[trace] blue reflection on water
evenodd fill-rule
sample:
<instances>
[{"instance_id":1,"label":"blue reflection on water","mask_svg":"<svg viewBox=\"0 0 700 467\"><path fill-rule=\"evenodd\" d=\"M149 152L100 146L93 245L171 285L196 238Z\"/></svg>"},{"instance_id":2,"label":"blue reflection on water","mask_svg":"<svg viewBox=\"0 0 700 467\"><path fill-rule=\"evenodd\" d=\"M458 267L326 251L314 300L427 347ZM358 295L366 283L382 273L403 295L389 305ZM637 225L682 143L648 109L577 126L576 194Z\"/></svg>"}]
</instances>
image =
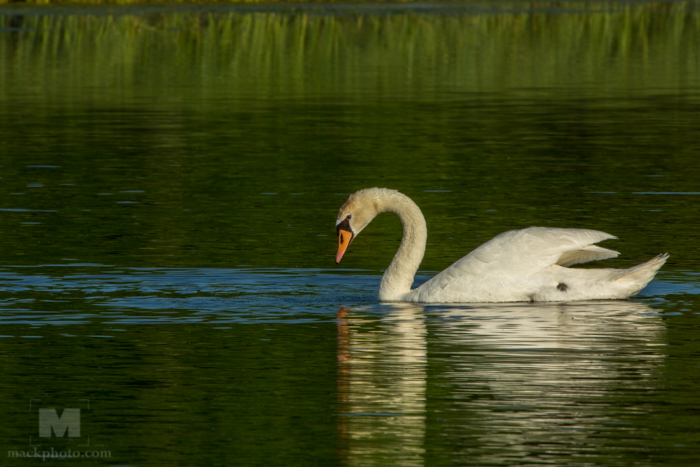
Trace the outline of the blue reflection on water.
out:
<instances>
[{"instance_id":1,"label":"blue reflection on water","mask_svg":"<svg viewBox=\"0 0 700 467\"><path fill-rule=\"evenodd\" d=\"M264 322L281 320L288 323L333 320L337 305L372 307L381 313L384 307L376 303L376 293L380 276L363 271L309 269L189 268L116 268L112 266L87 263L8 267L0 271L0 324L56 325L83 324L95 321L126 324L170 324L200 322L219 323L239 323ZM696 273L663 273L637 297L657 303L672 295L700 293ZM442 305L430 305L431 312L439 311ZM417 277L417 285L427 279L428 275Z\"/></svg>"}]
</instances>

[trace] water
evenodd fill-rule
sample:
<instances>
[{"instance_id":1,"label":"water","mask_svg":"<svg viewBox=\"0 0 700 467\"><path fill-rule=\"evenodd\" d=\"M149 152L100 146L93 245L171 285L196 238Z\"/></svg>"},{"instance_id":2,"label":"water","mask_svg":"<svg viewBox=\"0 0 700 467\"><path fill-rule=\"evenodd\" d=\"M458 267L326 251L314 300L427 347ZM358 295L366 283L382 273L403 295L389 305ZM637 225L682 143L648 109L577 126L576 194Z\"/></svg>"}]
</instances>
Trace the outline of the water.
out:
<instances>
[{"instance_id":1,"label":"water","mask_svg":"<svg viewBox=\"0 0 700 467\"><path fill-rule=\"evenodd\" d=\"M110 454L71 462L106 465L696 465L700 448L697 391L700 339L698 268L700 49L700 14L697 2L531 4L489 3L346 5L240 5L65 7L0 6L0 354L2 358L0 451L1 465L26 465L16 454L66 449ZM370 186L389 186L412 196L426 216L430 238L417 285L499 232L531 225L596 228L620 237L604 246L623 252L608 267L628 267L666 251L672 255L653 283L632 300L588 303L428 306L376 304L378 279L398 246L402 227L393 215L380 216L351 245L340 266L335 266L335 215L349 193ZM81 408L81 437L38 437L38 408Z\"/></svg>"}]
</instances>

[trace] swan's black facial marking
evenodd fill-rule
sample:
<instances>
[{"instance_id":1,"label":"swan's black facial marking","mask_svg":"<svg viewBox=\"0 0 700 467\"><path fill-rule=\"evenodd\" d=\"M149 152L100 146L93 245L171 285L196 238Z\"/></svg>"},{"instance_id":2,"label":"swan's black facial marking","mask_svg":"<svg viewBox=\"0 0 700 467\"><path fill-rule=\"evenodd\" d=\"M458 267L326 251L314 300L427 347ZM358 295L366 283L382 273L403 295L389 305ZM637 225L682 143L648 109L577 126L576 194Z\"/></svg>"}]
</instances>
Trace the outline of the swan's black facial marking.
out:
<instances>
[{"instance_id":1,"label":"swan's black facial marking","mask_svg":"<svg viewBox=\"0 0 700 467\"><path fill-rule=\"evenodd\" d=\"M344 230L349 232L353 232L349 224L349 217L346 217L345 219L336 226L336 231L339 232L340 230Z\"/></svg>"},{"instance_id":2,"label":"swan's black facial marking","mask_svg":"<svg viewBox=\"0 0 700 467\"><path fill-rule=\"evenodd\" d=\"M336 226L336 230L338 235L340 235L340 230L343 230L351 233L352 235L351 239L354 238L354 233L351 227L350 228L349 220L351 217L349 214L345 219Z\"/></svg>"},{"instance_id":3,"label":"swan's black facial marking","mask_svg":"<svg viewBox=\"0 0 700 467\"><path fill-rule=\"evenodd\" d=\"M568 289L568 288L567 284L563 283L559 283L556 288L562 292L566 292Z\"/></svg>"}]
</instances>

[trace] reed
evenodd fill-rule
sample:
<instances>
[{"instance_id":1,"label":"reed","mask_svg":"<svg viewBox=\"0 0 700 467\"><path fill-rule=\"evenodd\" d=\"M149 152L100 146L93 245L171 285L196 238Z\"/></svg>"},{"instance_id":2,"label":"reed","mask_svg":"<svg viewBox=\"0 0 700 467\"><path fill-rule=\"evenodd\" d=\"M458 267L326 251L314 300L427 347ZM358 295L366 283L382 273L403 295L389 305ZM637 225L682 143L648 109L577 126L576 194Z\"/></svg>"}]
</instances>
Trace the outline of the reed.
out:
<instances>
[{"instance_id":1,"label":"reed","mask_svg":"<svg viewBox=\"0 0 700 467\"><path fill-rule=\"evenodd\" d=\"M334 15L262 13L223 13L92 16L42 16L4 17L5 22L21 23L20 32L8 33L0 48L0 97L15 94L18 87L42 94L49 99L77 101L130 98L123 93L141 93L152 97L155 105L203 105L220 96L266 99L275 96L381 95L404 100L428 92L433 99L450 92L502 92L506 90L541 88L565 90L575 88L584 93L588 89L658 89L698 80L700 73L700 13L691 2L615 5L572 4L573 13L563 14L536 9L526 12L451 15L429 14L348 14ZM173 85L179 89L177 97L169 90Z\"/></svg>"}]
</instances>

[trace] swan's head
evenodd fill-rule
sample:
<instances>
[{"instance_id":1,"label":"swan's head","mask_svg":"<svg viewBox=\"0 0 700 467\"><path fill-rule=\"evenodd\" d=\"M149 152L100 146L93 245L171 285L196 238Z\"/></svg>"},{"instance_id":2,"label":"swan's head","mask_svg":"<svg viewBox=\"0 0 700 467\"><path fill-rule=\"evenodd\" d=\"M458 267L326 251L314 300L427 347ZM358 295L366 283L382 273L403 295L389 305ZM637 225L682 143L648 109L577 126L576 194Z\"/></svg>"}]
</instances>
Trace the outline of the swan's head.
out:
<instances>
[{"instance_id":1,"label":"swan's head","mask_svg":"<svg viewBox=\"0 0 700 467\"><path fill-rule=\"evenodd\" d=\"M339 240L339 245L335 263L339 263L347 248L357 235L371 222L374 217L381 212L382 200L392 193L398 193L393 190L381 188L369 188L357 192L351 195L343 206L340 208L336 222L336 229Z\"/></svg>"}]
</instances>

